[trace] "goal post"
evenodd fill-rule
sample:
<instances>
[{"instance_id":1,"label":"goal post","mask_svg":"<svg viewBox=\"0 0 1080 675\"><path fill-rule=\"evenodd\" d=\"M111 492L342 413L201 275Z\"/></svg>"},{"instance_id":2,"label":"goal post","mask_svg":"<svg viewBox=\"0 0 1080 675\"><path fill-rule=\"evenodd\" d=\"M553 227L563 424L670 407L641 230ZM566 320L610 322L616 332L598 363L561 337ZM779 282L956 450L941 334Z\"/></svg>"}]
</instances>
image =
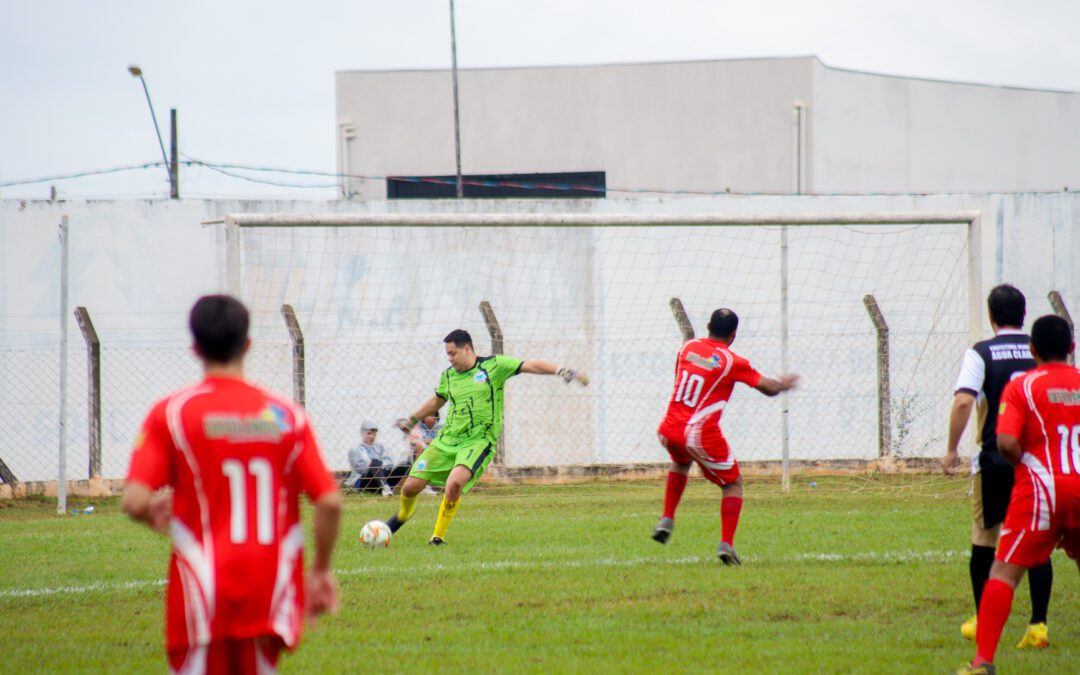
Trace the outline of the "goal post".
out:
<instances>
[{"instance_id":1,"label":"goal post","mask_svg":"<svg viewBox=\"0 0 1080 675\"><path fill-rule=\"evenodd\" d=\"M735 348L768 376L779 373L782 354L804 378L804 391L791 395L791 439L778 402L738 393L724 423L740 462L778 463L787 482L788 465L854 459L868 463L880 458L874 332L862 299L873 292L893 330L893 444L898 457L938 456L934 429L945 427L941 410L962 346L981 338L983 317L981 220L977 211L927 212L725 213L372 213L341 214L239 213L224 216L226 289L253 306L253 329L288 303L309 330L307 404L327 446L328 462L337 468L367 416L389 431L391 420L415 409L431 392L443 367L440 337L458 326L471 330L481 354L492 349L478 303L489 300L499 311L508 355L561 361L590 370L594 382L581 393L549 382L514 382L507 387L506 460L510 467L629 464L666 461L653 435L671 388L670 368L683 335L672 325L670 299L680 297L700 328L713 307L730 306L743 318ZM283 359L272 359L275 365L252 371L266 383L291 382L291 373L270 373ZM286 340L278 318L256 333L256 340ZM815 419L824 438L813 437ZM380 440L401 441L385 432Z\"/></svg>"}]
</instances>

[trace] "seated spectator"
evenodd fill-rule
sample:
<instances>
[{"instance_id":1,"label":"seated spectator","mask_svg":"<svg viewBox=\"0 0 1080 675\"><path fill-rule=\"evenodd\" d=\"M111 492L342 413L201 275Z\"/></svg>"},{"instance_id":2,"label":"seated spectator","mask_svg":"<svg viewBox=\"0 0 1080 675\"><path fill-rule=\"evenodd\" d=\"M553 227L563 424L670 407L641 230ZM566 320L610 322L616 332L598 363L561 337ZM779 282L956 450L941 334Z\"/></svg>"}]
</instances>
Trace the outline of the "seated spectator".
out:
<instances>
[{"instance_id":1,"label":"seated spectator","mask_svg":"<svg viewBox=\"0 0 1080 675\"><path fill-rule=\"evenodd\" d=\"M413 427L412 431L407 433L408 440L411 448L413 461L425 450L427 446L438 434L442 428L442 424L437 413L425 417ZM433 495L437 494L436 489L430 485L426 485L420 494Z\"/></svg>"},{"instance_id":2,"label":"seated spectator","mask_svg":"<svg viewBox=\"0 0 1080 675\"><path fill-rule=\"evenodd\" d=\"M382 443L377 442L378 427L372 422L365 420L361 428L361 441L348 452L348 460L351 471L344 485L363 491L380 492L385 496L393 495L393 487L400 483L408 473L412 461L397 462Z\"/></svg>"},{"instance_id":3,"label":"seated spectator","mask_svg":"<svg viewBox=\"0 0 1080 675\"><path fill-rule=\"evenodd\" d=\"M418 423L413 428L408 437L413 453L413 460L417 457L425 450L427 446L438 434L442 428L442 424L437 413L436 414L425 417Z\"/></svg>"}]
</instances>

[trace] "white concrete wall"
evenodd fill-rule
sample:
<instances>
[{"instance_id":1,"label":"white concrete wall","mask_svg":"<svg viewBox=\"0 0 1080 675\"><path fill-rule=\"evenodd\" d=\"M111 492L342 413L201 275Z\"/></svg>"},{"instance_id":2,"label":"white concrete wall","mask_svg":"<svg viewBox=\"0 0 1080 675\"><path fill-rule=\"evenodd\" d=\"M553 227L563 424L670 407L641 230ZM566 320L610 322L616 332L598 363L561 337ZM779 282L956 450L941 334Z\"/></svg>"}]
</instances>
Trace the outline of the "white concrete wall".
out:
<instances>
[{"instance_id":1,"label":"white concrete wall","mask_svg":"<svg viewBox=\"0 0 1080 675\"><path fill-rule=\"evenodd\" d=\"M277 309L282 301L293 303L308 334L309 407L322 433L330 463L339 469L361 419L372 416L385 427L427 397L443 365L440 337L459 324L473 331L481 352L490 347L475 304L490 299L503 322L508 353L581 365L598 375L589 391L568 390L553 380L514 381L508 389L507 441L512 463L661 460L651 434L669 393L671 358L680 343L665 303L672 294L683 298L699 331L713 305L732 304L745 318L738 348L767 372L777 371L775 230L729 239L730 233L672 228L659 231L530 230L517 232L372 228L362 232L310 235L283 232L245 238L249 265L244 296L255 307L257 348L251 360L253 377L289 394L289 345ZM1029 317L1050 312L1045 293L1054 288L1080 314L1080 271L1071 261L1080 247L1080 196L1062 193L1049 195L950 195L847 197L736 197L653 200L406 202L0 202L0 455L24 480L56 475L59 294L57 223L68 213L71 231L70 306L87 305L104 345L104 464L107 477L123 475L136 425L154 399L199 375L187 349L186 313L197 296L224 287L222 227L199 224L229 212L462 212L745 213L982 211L981 293L1002 279L1016 284L1029 296ZM913 286L952 278L956 290L941 295L950 307L907 305L917 320L931 318L952 333L967 288L947 268L924 265L918 245L940 235L917 228L896 253L866 247L866 258L836 257L848 240L792 237L792 365L810 376L800 399L793 399L793 457L811 459L874 455L873 338L857 304L865 292L878 293L887 309L902 300L904 274ZM725 426L744 459L776 458L776 402L740 391ZM912 392L912 373L930 364L942 374L946 398L966 335L945 347L905 343L900 335L911 318L892 315L897 336L893 393ZM69 476L84 477L86 462L85 362L75 322L71 322ZM861 396L860 413L837 413L838 396ZM924 411L924 438L943 428L940 412ZM813 435L827 419L836 433ZM845 238L868 229L847 228Z\"/></svg>"},{"instance_id":2,"label":"white concrete wall","mask_svg":"<svg viewBox=\"0 0 1080 675\"><path fill-rule=\"evenodd\" d=\"M794 97L810 98L811 59L763 59L742 61L549 68L478 69L459 71L463 173L545 172L606 170L608 188L785 192L791 187L791 103ZM451 79L448 71L358 72L337 73L337 119L352 121L358 136L348 144L348 172L363 175L443 175L455 172ZM386 197L385 181L364 181L356 186L362 198L379 199Z\"/></svg>"},{"instance_id":3,"label":"white concrete wall","mask_svg":"<svg viewBox=\"0 0 1080 675\"><path fill-rule=\"evenodd\" d=\"M976 85L875 75L829 68L817 61L814 65L813 104L809 111L810 192L841 193L894 192L898 193L1028 191L1057 191L1080 182L1080 163L1076 162L1075 149L1080 147L1080 94Z\"/></svg>"},{"instance_id":4,"label":"white concrete wall","mask_svg":"<svg viewBox=\"0 0 1080 675\"><path fill-rule=\"evenodd\" d=\"M609 189L637 189L789 193L794 185L793 105L797 99L806 103L804 192L827 194L1055 191L1080 184L1080 163L1075 162L1075 149L1080 146L1080 93L1054 92L883 76L828 68L814 57L676 63L460 70L462 167L465 174L606 170ZM455 173L451 73L444 71L352 72L337 73L337 116L355 126L356 136L339 151L350 173L369 176L406 175L449 175ZM386 198L384 180L355 181L350 190L363 199Z\"/></svg>"}]
</instances>

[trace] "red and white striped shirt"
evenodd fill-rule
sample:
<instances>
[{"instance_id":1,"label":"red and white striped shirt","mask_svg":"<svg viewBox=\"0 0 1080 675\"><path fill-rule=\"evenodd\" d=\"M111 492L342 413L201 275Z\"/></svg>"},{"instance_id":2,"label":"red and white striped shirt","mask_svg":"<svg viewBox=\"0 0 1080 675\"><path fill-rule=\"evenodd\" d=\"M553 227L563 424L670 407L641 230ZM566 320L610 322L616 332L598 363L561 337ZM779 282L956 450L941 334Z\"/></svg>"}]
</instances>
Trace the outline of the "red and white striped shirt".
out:
<instances>
[{"instance_id":1,"label":"red and white striped shirt","mask_svg":"<svg viewBox=\"0 0 1080 675\"><path fill-rule=\"evenodd\" d=\"M676 363L674 389L659 434L683 442L688 426L693 425L720 431L720 418L737 382L756 388L763 376L751 366L748 360L732 352L724 342L707 338L700 338L686 342L681 349Z\"/></svg>"},{"instance_id":2,"label":"red and white striped shirt","mask_svg":"<svg viewBox=\"0 0 1080 675\"><path fill-rule=\"evenodd\" d=\"M1056 477L1080 475L1080 370L1063 363L1047 363L1008 383L1002 396L997 425L997 435L1005 434L1018 438L1022 450L1021 463L1016 466L1016 482L1030 481L1034 489L1035 507L1029 529L1036 531L1049 529L1057 508L1058 499Z\"/></svg>"},{"instance_id":3,"label":"red and white striped shirt","mask_svg":"<svg viewBox=\"0 0 1080 675\"><path fill-rule=\"evenodd\" d=\"M306 493L312 501L337 488L325 466L307 417L297 405L237 379L213 377L174 393L155 405L146 418L132 458L127 480L152 488L173 487L173 512L170 526L173 548L168 575L166 639L168 650L224 640L276 635L290 648L299 642L303 620L304 596L302 561L303 534L299 514L299 493Z\"/></svg>"}]
</instances>

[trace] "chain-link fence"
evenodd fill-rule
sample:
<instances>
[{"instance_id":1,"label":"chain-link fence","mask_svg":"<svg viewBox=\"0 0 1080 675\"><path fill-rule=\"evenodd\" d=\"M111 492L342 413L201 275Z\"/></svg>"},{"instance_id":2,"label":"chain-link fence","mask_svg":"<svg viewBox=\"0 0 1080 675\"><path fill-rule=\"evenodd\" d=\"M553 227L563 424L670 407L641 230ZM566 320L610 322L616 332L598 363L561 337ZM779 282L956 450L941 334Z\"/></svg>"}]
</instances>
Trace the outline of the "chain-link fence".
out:
<instances>
[{"instance_id":1,"label":"chain-link fence","mask_svg":"<svg viewBox=\"0 0 1080 675\"><path fill-rule=\"evenodd\" d=\"M698 336L715 306L733 307L743 318L733 348L768 376L780 373L784 361L804 379L787 401L788 457L795 465L931 458L942 455L956 369L970 338L966 228L944 226L808 227L788 232L786 276L781 274L780 227L676 228L256 228L243 232L242 296L252 309L254 347L247 360L247 376L259 385L303 400L332 469L345 470L347 450L359 440L361 421L375 421L383 443L402 458L409 452L405 438L391 426L431 396L446 362L441 338L455 327L471 330L479 354L491 353L493 317L505 354L583 369L592 375L590 387L565 386L559 379L519 375L506 388L505 432L498 463L505 473L583 466L613 468L667 460L654 435L672 390L674 360L684 337L670 301L678 298ZM72 330L64 425L68 479L123 477L140 423L154 401L201 376L181 314L175 314L172 334L102 333L95 378L92 351L77 330ZM0 480L55 481L61 428L58 347L0 347ZM743 464L780 462L784 445L784 403L738 388L724 415L724 431ZM485 318L479 305L486 300L494 315Z\"/></svg>"}]
</instances>

